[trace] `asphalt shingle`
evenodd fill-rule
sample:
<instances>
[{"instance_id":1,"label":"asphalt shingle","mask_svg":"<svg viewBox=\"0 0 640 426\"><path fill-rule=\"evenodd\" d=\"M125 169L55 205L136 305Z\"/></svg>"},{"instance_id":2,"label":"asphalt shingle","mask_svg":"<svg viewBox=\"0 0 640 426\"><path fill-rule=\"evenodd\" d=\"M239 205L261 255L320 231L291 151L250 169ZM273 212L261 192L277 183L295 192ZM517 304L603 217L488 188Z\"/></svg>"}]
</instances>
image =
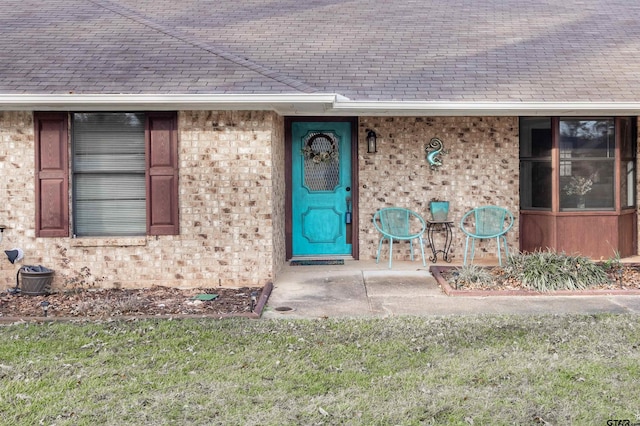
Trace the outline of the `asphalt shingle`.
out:
<instances>
[{"instance_id":1,"label":"asphalt shingle","mask_svg":"<svg viewBox=\"0 0 640 426\"><path fill-rule=\"evenodd\" d=\"M212 3L195 0L110 0L21 1L9 0L0 2L0 93L337 93L355 100L541 101L627 102L640 98L640 3L634 0L534 0L523 2L512 0L392 1L358 0L218 0Z\"/></svg>"}]
</instances>

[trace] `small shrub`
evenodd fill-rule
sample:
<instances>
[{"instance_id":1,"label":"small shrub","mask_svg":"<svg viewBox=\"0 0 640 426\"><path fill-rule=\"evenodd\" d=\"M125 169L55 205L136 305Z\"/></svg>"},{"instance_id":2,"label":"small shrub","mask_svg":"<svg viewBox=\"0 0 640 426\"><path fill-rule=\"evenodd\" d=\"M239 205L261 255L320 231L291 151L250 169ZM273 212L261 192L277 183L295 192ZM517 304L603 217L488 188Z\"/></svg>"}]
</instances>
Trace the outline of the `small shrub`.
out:
<instances>
[{"instance_id":1,"label":"small shrub","mask_svg":"<svg viewBox=\"0 0 640 426\"><path fill-rule=\"evenodd\" d=\"M550 251L540 251L535 253L513 255L508 258L507 264L504 269L507 275L521 281L525 287L542 292L547 292L557 290L580 290L610 282L609 278L603 267L595 263L588 258L581 256L572 256L562 253L557 253Z\"/></svg>"},{"instance_id":2,"label":"small shrub","mask_svg":"<svg viewBox=\"0 0 640 426\"><path fill-rule=\"evenodd\" d=\"M614 252L614 256L608 259L602 263L602 266L609 275L613 281L619 282L620 289L624 287L623 280L624 270L624 266L621 261L621 256L619 251L615 250Z\"/></svg>"},{"instance_id":3,"label":"small shrub","mask_svg":"<svg viewBox=\"0 0 640 426\"><path fill-rule=\"evenodd\" d=\"M621 257L620 252L616 250L615 252L614 250L614 256L613 256L602 263L605 270L614 271L618 271L622 269L623 267L621 261Z\"/></svg>"},{"instance_id":4,"label":"small shrub","mask_svg":"<svg viewBox=\"0 0 640 426\"><path fill-rule=\"evenodd\" d=\"M461 288L466 285L473 284L490 287L494 282L494 277L488 269L476 265L470 264L459 268L458 267L454 273L455 279L455 288Z\"/></svg>"}]
</instances>

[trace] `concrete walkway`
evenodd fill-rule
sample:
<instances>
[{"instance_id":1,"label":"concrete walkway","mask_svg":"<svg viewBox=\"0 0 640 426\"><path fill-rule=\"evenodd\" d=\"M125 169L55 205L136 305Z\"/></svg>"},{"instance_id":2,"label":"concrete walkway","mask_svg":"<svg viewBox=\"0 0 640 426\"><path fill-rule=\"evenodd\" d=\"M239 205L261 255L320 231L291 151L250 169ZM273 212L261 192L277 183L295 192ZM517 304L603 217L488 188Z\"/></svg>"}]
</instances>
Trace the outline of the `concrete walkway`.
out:
<instances>
[{"instance_id":1,"label":"concrete walkway","mask_svg":"<svg viewBox=\"0 0 640 426\"><path fill-rule=\"evenodd\" d=\"M303 318L380 317L408 315L437 315L502 314L640 313L640 296L525 296L451 297L444 294L426 268L419 261L411 262L394 261L393 269L389 270L386 262L346 260L344 265L310 266L286 266L274 283L274 287L262 315L263 318Z\"/></svg>"}]
</instances>

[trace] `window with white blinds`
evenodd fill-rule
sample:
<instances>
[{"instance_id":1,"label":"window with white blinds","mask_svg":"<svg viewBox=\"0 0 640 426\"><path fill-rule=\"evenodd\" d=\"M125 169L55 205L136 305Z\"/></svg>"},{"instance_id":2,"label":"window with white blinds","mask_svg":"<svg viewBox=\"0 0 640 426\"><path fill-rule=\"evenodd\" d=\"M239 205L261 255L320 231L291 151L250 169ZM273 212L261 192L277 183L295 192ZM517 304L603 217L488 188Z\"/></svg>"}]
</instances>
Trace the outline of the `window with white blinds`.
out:
<instances>
[{"instance_id":1,"label":"window with white blinds","mask_svg":"<svg viewBox=\"0 0 640 426\"><path fill-rule=\"evenodd\" d=\"M73 118L73 142L72 146L73 184L73 202L74 232L75 236L130 236L145 235L146 231L145 145L145 115L141 113L74 113Z\"/></svg>"}]
</instances>

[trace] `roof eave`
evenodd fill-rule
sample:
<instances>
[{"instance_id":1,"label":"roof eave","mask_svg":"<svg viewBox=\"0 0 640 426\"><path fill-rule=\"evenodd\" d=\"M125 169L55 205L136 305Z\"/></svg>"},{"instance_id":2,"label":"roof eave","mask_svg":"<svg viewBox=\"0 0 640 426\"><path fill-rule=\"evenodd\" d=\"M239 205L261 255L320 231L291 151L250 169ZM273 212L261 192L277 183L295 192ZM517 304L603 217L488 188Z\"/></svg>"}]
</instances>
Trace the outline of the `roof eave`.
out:
<instances>
[{"instance_id":1,"label":"roof eave","mask_svg":"<svg viewBox=\"0 0 640 426\"><path fill-rule=\"evenodd\" d=\"M125 111L148 110L263 110L274 111L282 115L301 116L501 116L587 116L640 115L640 102L504 102L392 101L354 101L337 94L297 94L219 94L215 95L199 94L67 94L59 95L43 94L39 95L27 94L0 95L0 111L19 110L62 111Z\"/></svg>"},{"instance_id":2,"label":"roof eave","mask_svg":"<svg viewBox=\"0 0 640 426\"><path fill-rule=\"evenodd\" d=\"M46 94L38 95L18 94L14 95L0 95L0 110L77 111L119 111L160 110L265 110L274 111L284 115L325 115L327 109L331 108L336 99L337 95L333 94L265 94L245 95L223 94L212 95L202 94L75 94L53 95Z\"/></svg>"},{"instance_id":3,"label":"roof eave","mask_svg":"<svg viewBox=\"0 0 640 426\"><path fill-rule=\"evenodd\" d=\"M397 116L585 116L640 115L640 102L500 102L411 102L393 101L389 102L381 101L347 101L337 100L334 104L331 112L342 115Z\"/></svg>"}]
</instances>

